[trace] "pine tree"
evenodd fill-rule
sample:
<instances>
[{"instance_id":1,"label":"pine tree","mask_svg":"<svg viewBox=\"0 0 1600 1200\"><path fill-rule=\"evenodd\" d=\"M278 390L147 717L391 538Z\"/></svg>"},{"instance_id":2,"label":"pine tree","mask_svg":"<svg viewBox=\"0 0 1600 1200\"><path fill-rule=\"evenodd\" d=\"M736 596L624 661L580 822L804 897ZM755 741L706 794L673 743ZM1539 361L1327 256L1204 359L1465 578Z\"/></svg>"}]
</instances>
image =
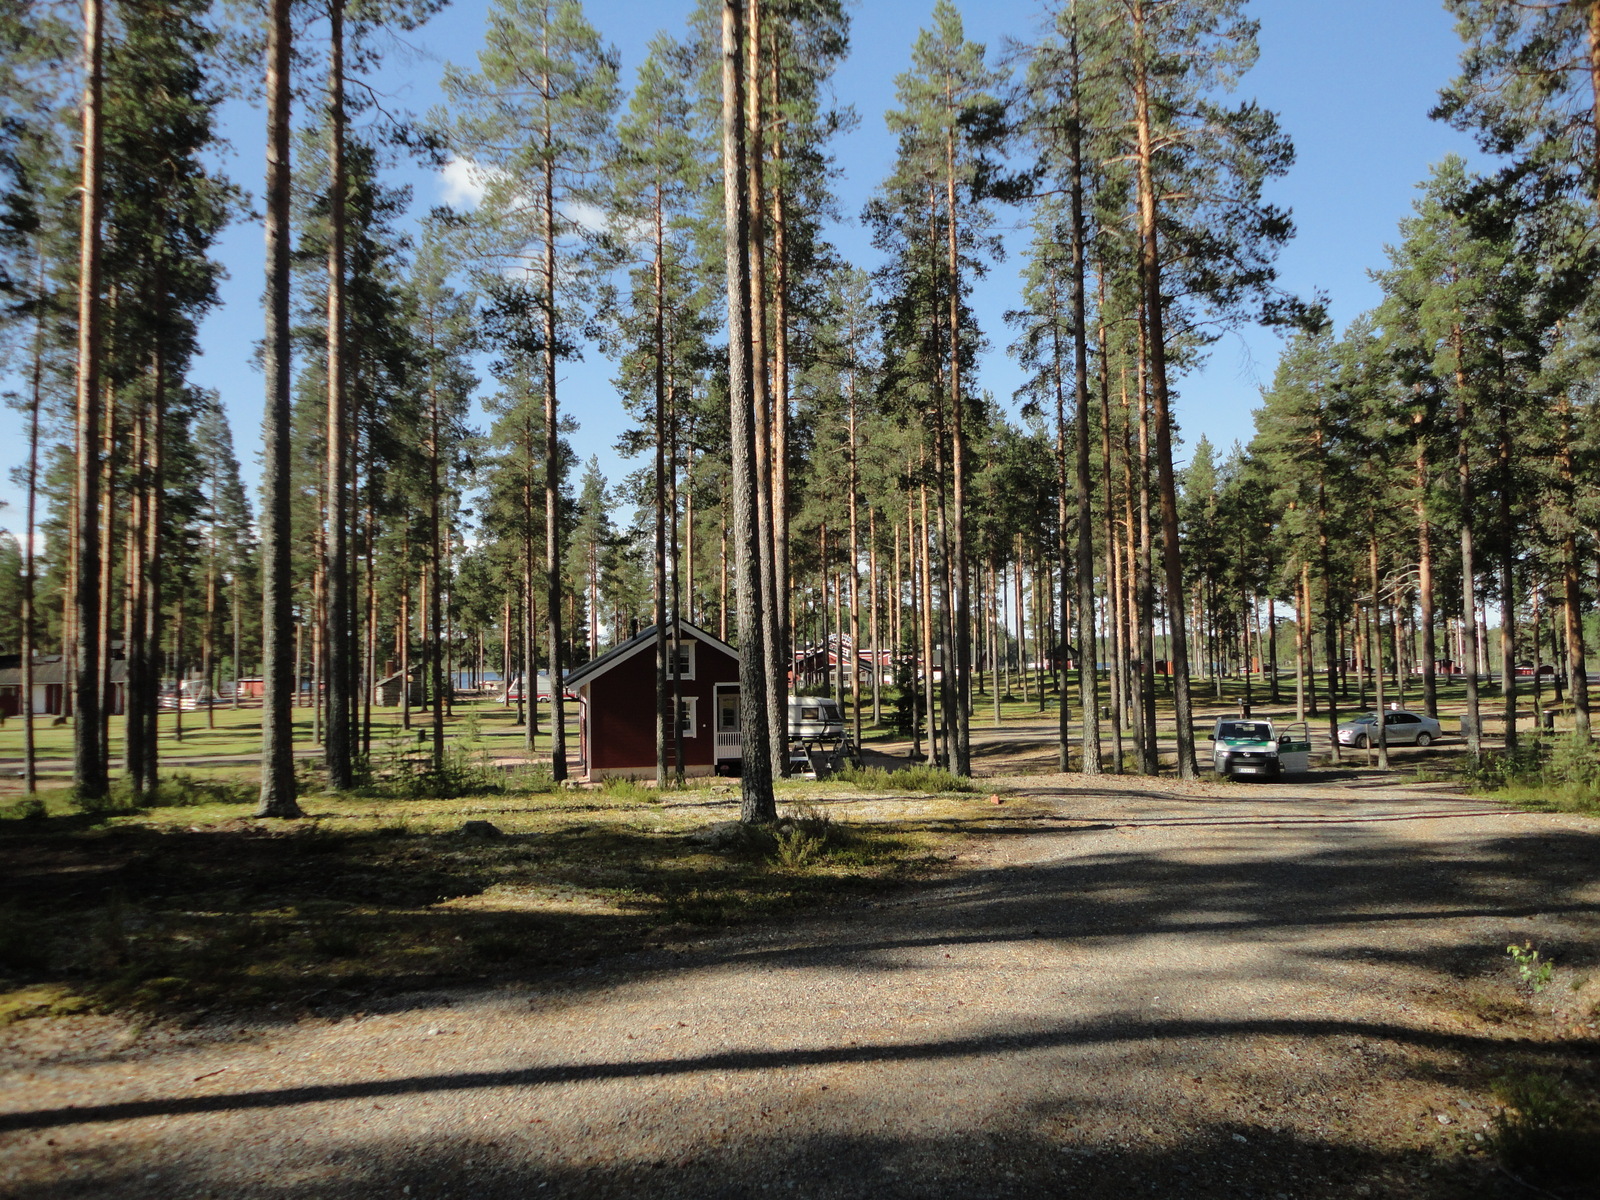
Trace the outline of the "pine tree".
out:
<instances>
[{"instance_id":1,"label":"pine tree","mask_svg":"<svg viewBox=\"0 0 1600 1200\"><path fill-rule=\"evenodd\" d=\"M730 410L731 503L734 532L741 691L741 822L764 825L777 819L772 781L767 666L763 605L774 603L762 590L757 499L754 372L761 366L751 361L752 198L747 190L745 110L746 70L745 22L742 0L722 0L722 156L724 185L727 310L729 327L728 394Z\"/></svg>"},{"instance_id":2,"label":"pine tree","mask_svg":"<svg viewBox=\"0 0 1600 1200\"><path fill-rule=\"evenodd\" d=\"M1491 431L1496 409L1511 402L1521 363L1538 354L1525 326L1529 281L1518 268L1516 247L1506 239L1479 235L1461 213L1471 182L1460 159L1451 156L1438 166L1416 205L1417 215L1401 224L1402 242L1390 250L1391 267L1380 274L1392 313L1390 340L1406 335L1414 339L1413 357L1451 409L1455 452L1455 520L1460 530L1461 619L1468 750L1475 758L1483 752L1478 676L1482 634L1477 617L1479 554L1482 547L1479 476L1485 467L1477 448L1496 439Z\"/></svg>"},{"instance_id":3,"label":"pine tree","mask_svg":"<svg viewBox=\"0 0 1600 1200\"><path fill-rule=\"evenodd\" d=\"M603 169L611 154L612 122L618 102L617 58L588 23L577 0L501 0L491 12L487 40L476 75L450 69L445 76L445 91L458 108L447 135L451 148L479 172L487 187L484 202L475 215L489 243L491 261L527 271L541 316L545 454L545 596L552 688L552 773L559 782L567 776L562 688L562 616L558 364L571 354L590 261L582 246L589 234L580 219L602 200Z\"/></svg>"},{"instance_id":4,"label":"pine tree","mask_svg":"<svg viewBox=\"0 0 1600 1200\"><path fill-rule=\"evenodd\" d=\"M612 191L614 236L625 259L631 260L626 287L607 308L616 314L608 342L621 361L624 402L650 422L654 470L649 504L653 511L654 619L656 634L656 766L658 787L667 784L669 733L676 744L679 725L670 716L678 707L669 684L669 665L677 662L678 607L669 603L668 563L677 561L677 546L669 534L677 509L668 502L676 472L676 456L669 453L674 438L681 366L704 352L697 344L703 332L690 244L692 212L710 172L692 125L692 104L686 85L692 60L686 47L660 35L653 42L618 132L619 146ZM677 772L682 773L681 753L674 755Z\"/></svg>"},{"instance_id":5,"label":"pine tree","mask_svg":"<svg viewBox=\"0 0 1600 1200\"><path fill-rule=\"evenodd\" d=\"M266 86L268 115L266 208L267 270L265 365L267 388L264 424L263 489L261 528L263 600L262 628L263 696L262 784L257 816L293 818L302 815L296 799L293 752L292 698L295 686L294 627L292 607L290 501L290 106L291 0L269 0Z\"/></svg>"}]
</instances>

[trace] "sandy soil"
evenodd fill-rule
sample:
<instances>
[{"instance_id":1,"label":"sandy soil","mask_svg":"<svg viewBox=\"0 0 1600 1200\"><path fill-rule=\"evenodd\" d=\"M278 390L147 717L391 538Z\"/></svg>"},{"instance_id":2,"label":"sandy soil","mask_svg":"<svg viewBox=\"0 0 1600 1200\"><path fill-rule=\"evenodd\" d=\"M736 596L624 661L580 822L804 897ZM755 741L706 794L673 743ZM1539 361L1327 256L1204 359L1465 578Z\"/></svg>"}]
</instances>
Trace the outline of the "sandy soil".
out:
<instances>
[{"instance_id":1,"label":"sandy soil","mask_svg":"<svg viewBox=\"0 0 1600 1200\"><path fill-rule=\"evenodd\" d=\"M1600 1047L1579 1010L1518 1016L1509 1001L1487 1019L1485 996L1512 996L1503 948L1529 938L1570 968L1595 965L1600 889L1593 821L1509 813L1483 801L1367 777L1266 785L1029 775L1001 781L1033 799L939 883L862 907L611 961L526 988L401 996L347 1019L139 1030L107 1017L20 1023L0 1042L0 1194L12 1197L752 1197L1444 1197L1534 1195L1480 1152L1495 1109L1484 1082L1497 1070L1592 1060Z\"/></svg>"}]
</instances>

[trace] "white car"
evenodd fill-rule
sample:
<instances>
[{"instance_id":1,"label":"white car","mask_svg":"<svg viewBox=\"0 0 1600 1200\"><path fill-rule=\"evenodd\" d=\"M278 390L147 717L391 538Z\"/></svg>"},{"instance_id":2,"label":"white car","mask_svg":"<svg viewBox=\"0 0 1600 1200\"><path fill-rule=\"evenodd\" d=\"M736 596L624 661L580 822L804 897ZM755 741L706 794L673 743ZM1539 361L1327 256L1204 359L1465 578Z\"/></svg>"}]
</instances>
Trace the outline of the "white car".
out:
<instances>
[{"instance_id":1,"label":"white car","mask_svg":"<svg viewBox=\"0 0 1600 1200\"><path fill-rule=\"evenodd\" d=\"M1384 741L1388 746L1411 745L1426 747L1439 739L1442 731L1440 723L1432 717L1403 710L1391 710L1384 713ZM1376 715L1370 713L1339 724L1337 734L1340 745L1365 748L1370 744L1376 745L1378 740Z\"/></svg>"}]
</instances>

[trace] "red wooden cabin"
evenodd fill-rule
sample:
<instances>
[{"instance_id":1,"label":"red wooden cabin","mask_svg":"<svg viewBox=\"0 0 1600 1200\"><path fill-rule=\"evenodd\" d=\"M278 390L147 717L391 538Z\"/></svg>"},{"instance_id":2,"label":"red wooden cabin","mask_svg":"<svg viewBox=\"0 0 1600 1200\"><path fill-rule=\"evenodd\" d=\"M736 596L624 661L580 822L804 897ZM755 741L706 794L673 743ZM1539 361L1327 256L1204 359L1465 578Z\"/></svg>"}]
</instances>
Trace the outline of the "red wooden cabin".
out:
<instances>
[{"instance_id":1,"label":"red wooden cabin","mask_svg":"<svg viewBox=\"0 0 1600 1200\"><path fill-rule=\"evenodd\" d=\"M656 764L656 632L653 626L565 676L565 686L578 697L582 774L591 782L614 776L643 778L654 775ZM679 621L679 671L684 775L708 775L720 769L736 770L740 759L739 661L736 649L686 621ZM672 768L672 743L668 743L668 764Z\"/></svg>"}]
</instances>

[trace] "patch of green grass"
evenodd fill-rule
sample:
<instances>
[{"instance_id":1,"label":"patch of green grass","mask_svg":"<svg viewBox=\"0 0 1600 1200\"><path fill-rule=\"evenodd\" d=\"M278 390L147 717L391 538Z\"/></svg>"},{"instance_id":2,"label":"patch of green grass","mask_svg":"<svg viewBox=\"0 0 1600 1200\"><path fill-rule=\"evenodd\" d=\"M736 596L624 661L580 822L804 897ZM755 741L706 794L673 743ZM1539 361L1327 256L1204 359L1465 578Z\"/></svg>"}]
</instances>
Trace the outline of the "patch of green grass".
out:
<instances>
[{"instance_id":1,"label":"patch of green grass","mask_svg":"<svg viewBox=\"0 0 1600 1200\"><path fill-rule=\"evenodd\" d=\"M1553 738L1530 736L1513 752L1487 753L1462 768L1461 779L1469 785L1490 793L1506 803L1534 811L1569 812L1600 817L1600 751L1591 741L1568 735Z\"/></svg>"},{"instance_id":2,"label":"patch of green grass","mask_svg":"<svg viewBox=\"0 0 1600 1200\"><path fill-rule=\"evenodd\" d=\"M65 1016L87 1011L93 1007L92 1001L58 985L45 985L0 991L0 1028L24 1019L52 1016Z\"/></svg>"},{"instance_id":3,"label":"patch of green grass","mask_svg":"<svg viewBox=\"0 0 1600 1200\"><path fill-rule=\"evenodd\" d=\"M1600 817L1600 793L1580 785L1548 785L1533 783L1512 783L1493 790L1494 798L1515 807L1537 812L1564 812Z\"/></svg>"}]
</instances>

